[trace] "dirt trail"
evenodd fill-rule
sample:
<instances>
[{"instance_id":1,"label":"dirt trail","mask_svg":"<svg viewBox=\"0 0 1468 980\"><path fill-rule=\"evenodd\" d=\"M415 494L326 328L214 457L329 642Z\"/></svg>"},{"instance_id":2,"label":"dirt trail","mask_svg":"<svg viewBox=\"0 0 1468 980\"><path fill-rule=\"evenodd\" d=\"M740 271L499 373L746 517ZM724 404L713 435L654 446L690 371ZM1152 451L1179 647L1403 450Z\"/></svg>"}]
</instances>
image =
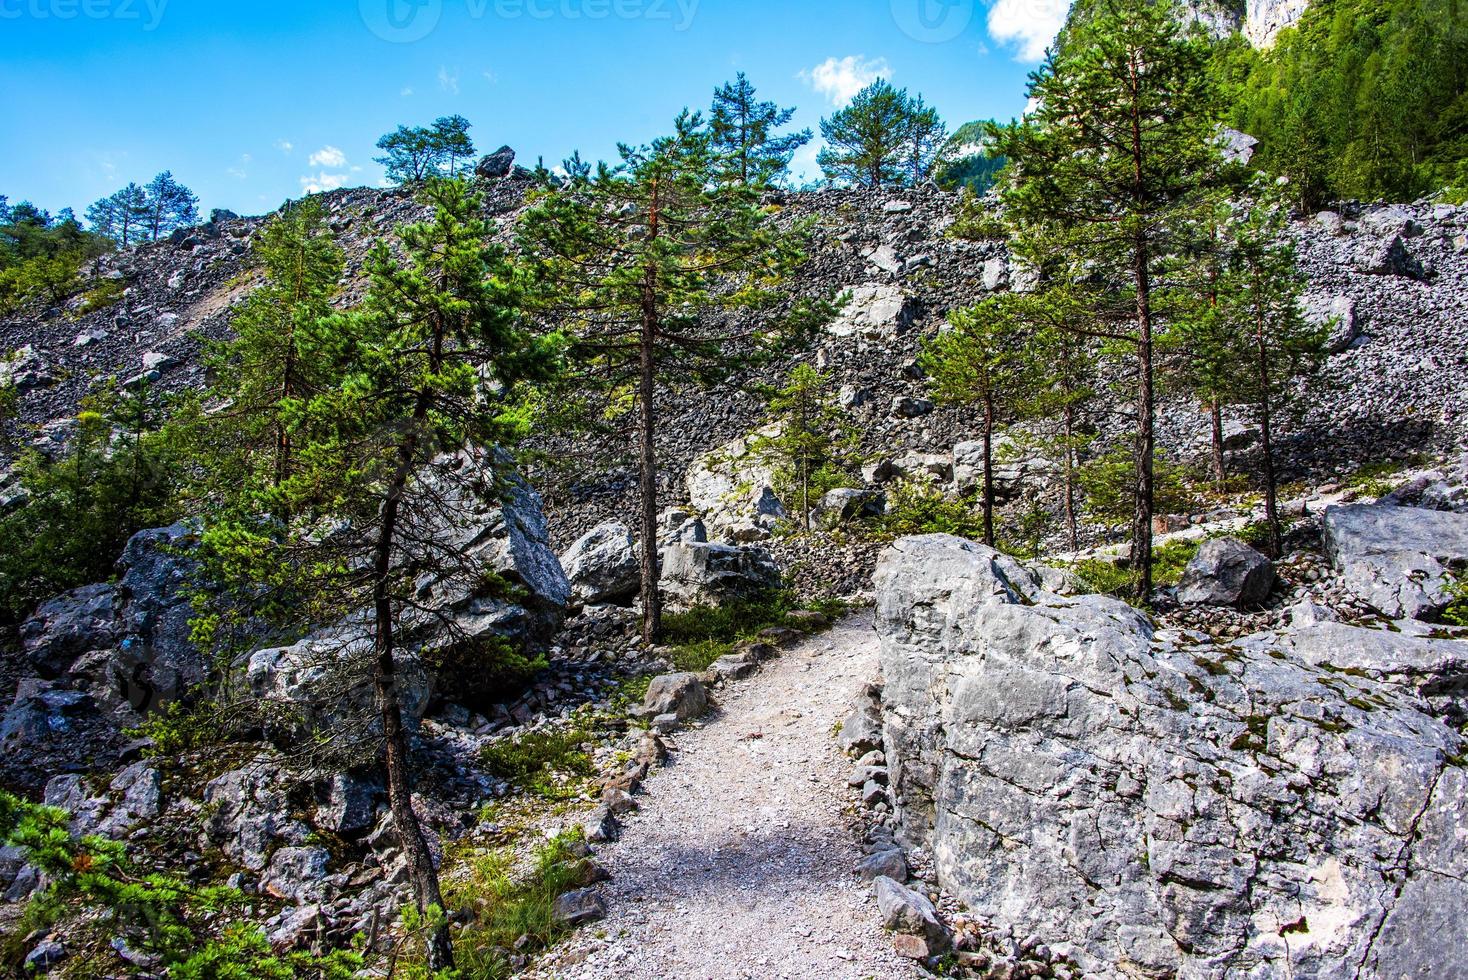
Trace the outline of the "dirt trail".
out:
<instances>
[{"instance_id":1,"label":"dirt trail","mask_svg":"<svg viewBox=\"0 0 1468 980\"><path fill-rule=\"evenodd\" d=\"M724 690L718 710L700 728L680 733L671 764L646 781L639 812L626 818L620 841L599 847L598 859L613 876L604 893L612 910L604 921L585 929L542 969L542 975L563 978L676 978L683 980L802 978L915 978L924 974L892 952L890 938L882 932L870 886L851 872L861 853L842 812L853 800L844 782L852 765L836 749L832 730L879 668L877 642L869 615L861 615L784 653L755 676Z\"/></svg>"}]
</instances>

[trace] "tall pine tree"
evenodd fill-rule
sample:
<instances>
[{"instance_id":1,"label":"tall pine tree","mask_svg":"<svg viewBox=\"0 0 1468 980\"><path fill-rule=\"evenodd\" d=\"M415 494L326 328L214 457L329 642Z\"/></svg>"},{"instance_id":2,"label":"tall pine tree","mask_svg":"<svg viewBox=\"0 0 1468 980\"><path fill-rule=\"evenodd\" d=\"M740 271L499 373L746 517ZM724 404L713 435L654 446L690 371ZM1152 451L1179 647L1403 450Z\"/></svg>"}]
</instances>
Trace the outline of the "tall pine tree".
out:
<instances>
[{"instance_id":1,"label":"tall pine tree","mask_svg":"<svg viewBox=\"0 0 1468 980\"><path fill-rule=\"evenodd\" d=\"M722 159L718 169L721 179L745 184L768 185L779 181L785 174L795 152L813 138L810 129L780 135L775 132L788 124L795 114L795 108L780 108L776 103L758 100L756 89L741 71L734 82L725 84L715 91L709 122L712 149Z\"/></svg>"},{"instance_id":2,"label":"tall pine tree","mask_svg":"<svg viewBox=\"0 0 1468 980\"><path fill-rule=\"evenodd\" d=\"M666 388L707 380L727 369L733 357L731 332L710 322L714 312L769 305L776 299L775 287L801 257L799 235L779 228L753 185L723 183L717 179L719 161L698 113L679 116L673 134L644 147L621 146L619 166L600 165L594 174L546 187L521 221L520 244L542 309L567 324L580 389L597 393L608 412L634 411L641 542L641 595L644 639L655 643L661 629L657 535L659 484L657 440L661 423L660 402Z\"/></svg>"},{"instance_id":3,"label":"tall pine tree","mask_svg":"<svg viewBox=\"0 0 1468 980\"><path fill-rule=\"evenodd\" d=\"M1137 592L1144 600L1151 592L1155 472L1155 346L1163 324L1159 319L1160 270L1197 225L1190 219L1218 154L1214 144L1215 100L1206 70L1209 53L1205 42L1180 28L1172 3L1143 0L1097 0L1092 16L1074 24L1032 79L1030 93L1039 108L1022 122L997 130L995 150L1012 161L1002 192L1007 215L1016 230L1015 250L1060 283L1088 283L1089 314L1076 328L1129 346L1135 356L1134 514L1130 531Z\"/></svg>"}]
</instances>

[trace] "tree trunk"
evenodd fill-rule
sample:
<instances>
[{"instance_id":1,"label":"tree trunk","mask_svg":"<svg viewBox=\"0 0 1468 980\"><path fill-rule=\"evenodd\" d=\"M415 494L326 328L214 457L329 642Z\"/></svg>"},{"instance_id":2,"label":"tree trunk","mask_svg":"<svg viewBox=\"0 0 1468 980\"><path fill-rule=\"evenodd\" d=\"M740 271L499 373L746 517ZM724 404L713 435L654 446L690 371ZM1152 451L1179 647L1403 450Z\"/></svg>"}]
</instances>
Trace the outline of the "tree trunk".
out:
<instances>
[{"instance_id":1,"label":"tree trunk","mask_svg":"<svg viewBox=\"0 0 1468 980\"><path fill-rule=\"evenodd\" d=\"M992 445L994 410L993 397L985 397L984 404L983 458L983 512L984 542L988 547L995 548L994 519L994 488L992 466Z\"/></svg>"},{"instance_id":2,"label":"tree trunk","mask_svg":"<svg viewBox=\"0 0 1468 980\"><path fill-rule=\"evenodd\" d=\"M1210 403L1211 427L1211 449L1213 473L1215 484L1218 490L1223 492L1226 488L1227 476L1224 458L1224 448L1222 414L1221 401L1215 397Z\"/></svg>"},{"instance_id":3,"label":"tree trunk","mask_svg":"<svg viewBox=\"0 0 1468 980\"><path fill-rule=\"evenodd\" d=\"M801 465L801 484L803 520L804 528L808 532L812 529L809 487L809 461L803 459Z\"/></svg>"},{"instance_id":4,"label":"tree trunk","mask_svg":"<svg viewBox=\"0 0 1468 980\"><path fill-rule=\"evenodd\" d=\"M446 912L431 853L412 805L409 747L399 699L395 659L395 635L391 587L391 563L401 505L418 455L420 435L431 405L428 392L419 392L410 426L398 447L396 468L384 500L374 558L373 606L374 610L374 692L382 720L389 803L398 837L407 858L418 910L424 914L435 908ZM451 970L454 960L446 919L429 934L426 941L429 971ZM441 328L435 334L433 358L436 367L441 357L443 332Z\"/></svg>"},{"instance_id":5,"label":"tree trunk","mask_svg":"<svg viewBox=\"0 0 1468 980\"><path fill-rule=\"evenodd\" d=\"M1067 403L1064 413L1064 444L1063 448L1064 488L1064 510L1071 552L1079 551L1079 545L1076 516L1075 487L1075 456L1073 446L1074 418L1074 407Z\"/></svg>"},{"instance_id":6,"label":"tree trunk","mask_svg":"<svg viewBox=\"0 0 1468 980\"><path fill-rule=\"evenodd\" d=\"M1137 241L1134 271L1137 295L1138 336L1137 341L1137 401L1138 423L1135 445L1135 509L1131 539L1132 544L1131 563L1136 575L1137 598L1146 603L1152 591L1153 529L1155 482L1155 396L1153 384L1153 344L1150 296L1151 285L1146 243Z\"/></svg>"},{"instance_id":7,"label":"tree trunk","mask_svg":"<svg viewBox=\"0 0 1468 980\"><path fill-rule=\"evenodd\" d=\"M661 631L661 605L658 586L660 575L657 540L657 523L658 495L656 450L654 440L656 428L655 396L656 392L656 348L658 324L655 271L650 264L645 272L642 286L639 381L640 495L642 544L641 569L641 597L643 608L643 641L650 646L658 641ZM649 212L649 239L656 239L659 232L658 188L654 184Z\"/></svg>"},{"instance_id":8,"label":"tree trunk","mask_svg":"<svg viewBox=\"0 0 1468 980\"><path fill-rule=\"evenodd\" d=\"M1256 339L1258 352L1259 390L1259 411L1264 472L1266 521L1269 529L1270 558L1281 558L1283 549L1282 535L1277 506L1277 479L1275 471L1272 438L1272 419L1271 376L1268 355L1264 311L1256 305Z\"/></svg>"}]
</instances>

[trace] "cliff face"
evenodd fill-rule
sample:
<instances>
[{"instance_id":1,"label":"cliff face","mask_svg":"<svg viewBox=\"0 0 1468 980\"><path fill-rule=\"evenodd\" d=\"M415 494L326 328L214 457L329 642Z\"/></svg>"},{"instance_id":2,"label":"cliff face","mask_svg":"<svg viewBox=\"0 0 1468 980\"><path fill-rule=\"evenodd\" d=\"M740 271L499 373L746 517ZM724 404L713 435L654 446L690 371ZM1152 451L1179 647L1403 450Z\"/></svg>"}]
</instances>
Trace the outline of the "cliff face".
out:
<instances>
[{"instance_id":1,"label":"cliff face","mask_svg":"<svg viewBox=\"0 0 1468 980\"><path fill-rule=\"evenodd\" d=\"M1268 48L1273 44L1280 31L1296 24L1309 6L1309 0L1248 0L1247 13L1243 27L1244 34L1256 48Z\"/></svg>"}]
</instances>

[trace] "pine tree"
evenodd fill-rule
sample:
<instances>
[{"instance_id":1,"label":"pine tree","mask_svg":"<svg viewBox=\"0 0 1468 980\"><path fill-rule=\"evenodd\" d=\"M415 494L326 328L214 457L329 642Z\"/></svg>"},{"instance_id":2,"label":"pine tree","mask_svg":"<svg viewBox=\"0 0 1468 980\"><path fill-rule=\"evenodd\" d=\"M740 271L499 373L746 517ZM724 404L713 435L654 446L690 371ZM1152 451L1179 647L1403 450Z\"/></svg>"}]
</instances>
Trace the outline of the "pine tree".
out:
<instances>
[{"instance_id":1,"label":"pine tree","mask_svg":"<svg viewBox=\"0 0 1468 980\"><path fill-rule=\"evenodd\" d=\"M146 239L147 218L149 204L148 195L144 188L134 183L130 183L125 187L111 195L96 202L87 209L86 216L94 232L112 240L124 247Z\"/></svg>"},{"instance_id":2,"label":"pine tree","mask_svg":"<svg viewBox=\"0 0 1468 980\"><path fill-rule=\"evenodd\" d=\"M907 176L911 184L918 185L930 179L947 140L947 129L934 108L927 106L921 96L915 96L909 102L909 120L904 151Z\"/></svg>"},{"instance_id":3,"label":"pine tree","mask_svg":"<svg viewBox=\"0 0 1468 980\"><path fill-rule=\"evenodd\" d=\"M756 89L741 71L733 83L727 83L715 91L709 122L712 150L723 159L718 168L720 179L747 184L768 185L776 182L784 175L795 152L812 139L812 133L808 129L778 136L775 131L787 125L796 113L794 108L781 108L772 102L761 102L756 97Z\"/></svg>"},{"instance_id":4,"label":"pine tree","mask_svg":"<svg viewBox=\"0 0 1468 980\"><path fill-rule=\"evenodd\" d=\"M328 316L345 265L344 256L327 229L324 208L319 198L310 197L287 205L262 231L254 247L254 258L264 268L265 282L249 296L233 317L234 340L211 347L207 362L215 380L209 400L228 407L200 416L192 428L212 462L200 471L211 481L240 485L260 476L277 487L292 477L297 430L304 423L303 406L308 400L338 382L331 359L311 346L314 323Z\"/></svg>"},{"instance_id":5,"label":"pine tree","mask_svg":"<svg viewBox=\"0 0 1468 980\"><path fill-rule=\"evenodd\" d=\"M895 89L885 79L878 79L855 96L849 106L820 121L821 133L829 145L818 154L818 163L829 179L875 188L901 183L910 163L909 140L912 133L912 106L906 92Z\"/></svg>"},{"instance_id":6,"label":"pine tree","mask_svg":"<svg viewBox=\"0 0 1468 980\"><path fill-rule=\"evenodd\" d=\"M363 305L347 314L327 316L307 326L311 351L337 367L336 383L310 393L297 410L303 419L289 477L280 482L264 467L209 526L204 542L214 567L232 571L237 590L250 594L257 609L282 603L262 596L264 583L289 597L285 608L309 627L334 610L343 636L333 660L363 666L371 682L395 828L407 856L418 911L429 924L429 969L451 969L453 957L437 872L411 803L412 767L399 690L400 634L421 620L423 577L481 580L487 572L419 526L425 512L452 524L467 484L495 485L497 475L474 466L434 466L436 460L509 441L520 433L520 413L514 403L521 383L542 378L554 363L551 342L533 339L520 320L514 276L501 251L489 245L481 203L463 180L432 178L421 188L422 200L434 209L431 219L400 230L402 260L380 241L367 259L371 285ZM329 536L319 533L326 522L336 529Z\"/></svg>"},{"instance_id":7,"label":"pine tree","mask_svg":"<svg viewBox=\"0 0 1468 980\"><path fill-rule=\"evenodd\" d=\"M1155 441L1155 345L1165 324L1159 318L1159 271L1194 225L1189 219L1208 175L1215 171L1214 98L1207 71L1207 43L1181 31L1170 4L1143 0L1099 0L1093 17L1073 25L1033 78L1030 93L1040 107L1023 122L996 131L996 150L1012 161L1002 191L1008 217L1016 226L1015 250L1060 283L1090 283L1090 313L1076 328L1129 346L1135 354L1135 511L1131 530L1132 562L1140 598L1151 592Z\"/></svg>"},{"instance_id":8,"label":"pine tree","mask_svg":"<svg viewBox=\"0 0 1468 980\"><path fill-rule=\"evenodd\" d=\"M193 192L173 178L171 172L165 171L154 178L144 189L145 198L142 205L143 227L147 240L156 241L176 229L198 224L198 198Z\"/></svg>"},{"instance_id":9,"label":"pine tree","mask_svg":"<svg viewBox=\"0 0 1468 980\"><path fill-rule=\"evenodd\" d=\"M459 161L472 157L476 149L468 134L471 124L461 115L437 118L432 125L424 127L399 126L395 132L382 136L376 145L385 154L373 160L385 167L389 181L402 185L418 185L434 177L452 177L457 174Z\"/></svg>"},{"instance_id":10,"label":"pine tree","mask_svg":"<svg viewBox=\"0 0 1468 980\"><path fill-rule=\"evenodd\" d=\"M1272 556L1282 556L1282 530L1278 512L1275 428L1280 414L1301 376L1313 370L1324 355L1327 329L1305 321L1298 300L1306 284L1287 238L1288 210L1275 188L1261 180L1243 202L1229 230L1230 262L1220 290L1220 308L1244 343L1233 347L1245 356L1236 361L1236 387L1239 402L1254 407L1260 427L1266 515Z\"/></svg>"},{"instance_id":11,"label":"pine tree","mask_svg":"<svg viewBox=\"0 0 1468 980\"><path fill-rule=\"evenodd\" d=\"M948 404L977 405L982 415L982 499L984 544L995 547L994 513L993 444L996 426L1019 417L1033 396L1040 379L1034 344L1034 330L1026 307L1030 300L1016 294L1004 294L964 309L953 311L948 318L950 327L928 343L920 359L938 398Z\"/></svg>"},{"instance_id":12,"label":"pine tree","mask_svg":"<svg viewBox=\"0 0 1468 980\"><path fill-rule=\"evenodd\" d=\"M777 282L800 260L799 235L778 229L753 185L721 184L716 178L718 161L699 115L685 112L676 121L674 134L645 147L620 146L621 165L601 164L594 175L544 188L522 220L519 237L542 310L567 322L579 388L605 399L607 414L634 410L639 478L643 636L655 643L661 630L657 534L659 476L656 443L660 425L660 389L708 380L727 370L733 360L732 337L707 321L715 311L764 306L774 301Z\"/></svg>"},{"instance_id":13,"label":"pine tree","mask_svg":"<svg viewBox=\"0 0 1468 980\"><path fill-rule=\"evenodd\" d=\"M856 467L859 457L859 435L830 392L831 378L803 362L792 369L785 386L771 393L767 408L767 421L772 431L755 439L751 448L754 454L775 467L777 481L798 494L801 523L805 530L810 531L813 499L844 481Z\"/></svg>"}]
</instances>

